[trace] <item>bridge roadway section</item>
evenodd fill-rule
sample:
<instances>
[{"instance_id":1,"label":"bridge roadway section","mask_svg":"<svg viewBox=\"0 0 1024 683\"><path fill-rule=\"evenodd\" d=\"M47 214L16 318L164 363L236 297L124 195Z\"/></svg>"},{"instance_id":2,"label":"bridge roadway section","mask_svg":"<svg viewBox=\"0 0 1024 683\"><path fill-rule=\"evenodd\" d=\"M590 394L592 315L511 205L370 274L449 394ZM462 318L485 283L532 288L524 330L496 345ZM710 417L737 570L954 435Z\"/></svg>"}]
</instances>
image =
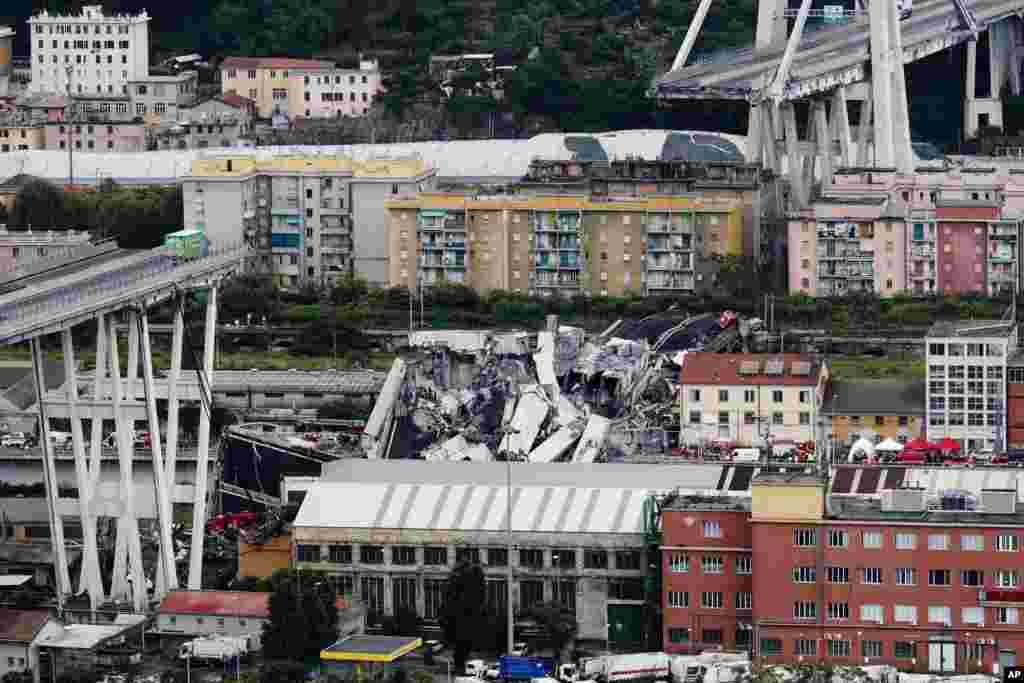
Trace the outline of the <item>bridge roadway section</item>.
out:
<instances>
[{"instance_id":1,"label":"bridge roadway section","mask_svg":"<svg viewBox=\"0 0 1024 683\"><path fill-rule=\"evenodd\" d=\"M865 13L847 24L804 34L793 60L789 78L783 93L783 99L791 100L829 91L838 86L867 81L870 69L870 31ZM736 50L728 58L712 63L690 65L664 75L655 84L655 95L662 99L717 99L758 100L762 89L774 76L781 62L786 46L784 40L759 50L748 48ZM964 29L952 0L926 0L915 7L913 14L901 23L905 63L916 61L969 39L972 32ZM967 0L966 5L973 14L979 31L998 21L1017 14L1024 8L1019 0Z\"/></svg>"}]
</instances>

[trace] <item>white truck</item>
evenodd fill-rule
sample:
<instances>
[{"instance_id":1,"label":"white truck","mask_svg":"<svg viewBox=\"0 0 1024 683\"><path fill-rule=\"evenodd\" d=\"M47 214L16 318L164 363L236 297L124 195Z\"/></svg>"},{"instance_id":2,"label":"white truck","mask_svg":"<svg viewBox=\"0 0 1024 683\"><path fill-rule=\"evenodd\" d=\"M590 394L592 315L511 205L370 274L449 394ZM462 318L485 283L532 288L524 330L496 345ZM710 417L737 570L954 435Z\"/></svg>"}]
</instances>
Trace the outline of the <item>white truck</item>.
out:
<instances>
[{"instance_id":1,"label":"white truck","mask_svg":"<svg viewBox=\"0 0 1024 683\"><path fill-rule=\"evenodd\" d=\"M182 660L188 659L197 660L220 661L226 658L241 657L247 655L250 649L250 641L248 637L240 636L213 636L197 638L183 644L179 649L178 658Z\"/></svg>"},{"instance_id":2,"label":"white truck","mask_svg":"<svg viewBox=\"0 0 1024 683\"><path fill-rule=\"evenodd\" d=\"M580 677L584 679L595 679L604 683L616 683L622 681L666 681L671 678L670 661L666 653L636 653L638 654L614 655L580 660Z\"/></svg>"},{"instance_id":3,"label":"white truck","mask_svg":"<svg viewBox=\"0 0 1024 683\"><path fill-rule=\"evenodd\" d=\"M672 668L676 678L681 683L733 683L751 671L749 657L744 653L706 652L694 657L682 657L674 660Z\"/></svg>"}]
</instances>

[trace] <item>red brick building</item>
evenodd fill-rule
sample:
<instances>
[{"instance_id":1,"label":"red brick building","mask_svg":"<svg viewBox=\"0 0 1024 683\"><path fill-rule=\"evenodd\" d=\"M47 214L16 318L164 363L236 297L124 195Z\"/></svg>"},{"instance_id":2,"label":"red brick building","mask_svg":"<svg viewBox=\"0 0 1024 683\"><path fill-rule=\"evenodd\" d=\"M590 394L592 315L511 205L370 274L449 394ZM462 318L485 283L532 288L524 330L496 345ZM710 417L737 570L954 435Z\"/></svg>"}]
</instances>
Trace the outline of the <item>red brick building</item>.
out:
<instances>
[{"instance_id":1,"label":"red brick building","mask_svg":"<svg viewBox=\"0 0 1024 683\"><path fill-rule=\"evenodd\" d=\"M692 497L669 502L663 516L664 636L666 652L686 653L716 647L753 650L765 663L892 664L905 671L988 673L1024 660L1024 588L1020 585L1024 567L1024 511L1017 512L1017 491L982 490L974 509L933 509L921 489L888 491L879 498L835 496L827 501L820 479L802 474L760 474L753 480L751 499ZM961 501L948 500L945 507L960 506Z\"/></svg>"}]
</instances>

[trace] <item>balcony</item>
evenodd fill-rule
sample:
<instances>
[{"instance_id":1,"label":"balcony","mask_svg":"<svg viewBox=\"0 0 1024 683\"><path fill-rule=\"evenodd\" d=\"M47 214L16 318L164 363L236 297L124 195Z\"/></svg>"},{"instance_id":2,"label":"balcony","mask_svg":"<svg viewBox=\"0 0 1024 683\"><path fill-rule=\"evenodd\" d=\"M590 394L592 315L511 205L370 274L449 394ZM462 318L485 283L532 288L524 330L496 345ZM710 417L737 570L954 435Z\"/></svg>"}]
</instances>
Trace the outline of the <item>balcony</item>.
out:
<instances>
[{"instance_id":1,"label":"balcony","mask_svg":"<svg viewBox=\"0 0 1024 683\"><path fill-rule=\"evenodd\" d=\"M1024 606L1024 590L1000 589L979 590L979 603L983 606Z\"/></svg>"},{"instance_id":2,"label":"balcony","mask_svg":"<svg viewBox=\"0 0 1024 683\"><path fill-rule=\"evenodd\" d=\"M912 246L910 252L910 258L914 258L931 259L935 257L936 251L934 246Z\"/></svg>"}]
</instances>

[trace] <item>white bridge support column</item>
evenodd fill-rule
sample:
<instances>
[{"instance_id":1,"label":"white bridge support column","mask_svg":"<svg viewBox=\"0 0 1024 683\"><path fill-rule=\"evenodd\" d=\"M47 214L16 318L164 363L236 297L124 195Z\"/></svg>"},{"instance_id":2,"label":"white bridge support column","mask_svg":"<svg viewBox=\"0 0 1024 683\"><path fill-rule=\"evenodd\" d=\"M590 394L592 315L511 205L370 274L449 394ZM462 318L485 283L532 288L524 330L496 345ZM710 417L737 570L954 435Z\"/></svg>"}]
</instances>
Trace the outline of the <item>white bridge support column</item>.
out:
<instances>
[{"instance_id":1,"label":"white bridge support column","mask_svg":"<svg viewBox=\"0 0 1024 683\"><path fill-rule=\"evenodd\" d=\"M755 37L755 49L759 50L785 39L787 25L785 14L787 7L787 0L762 0L758 5L758 13Z\"/></svg>"},{"instance_id":2,"label":"white bridge support column","mask_svg":"<svg viewBox=\"0 0 1024 683\"><path fill-rule=\"evenodd\" d=\"M797 129L794 105L790 102L785 102L780 107L780 113L783 120L788 169L788 174L790 182L790 196L793 203L801 207L806 206L808 197L804 183L803 164L799 141L797 137Z\"/></svg>"},{"instance_id":3,"label":"white bridge support column","mask_svg":"<svg viewBox=\"0 0 1024 683\"><path fill-rule=\"evenodd\" d=\"M850 167L853 163L851 148L851 134L845 86L839 86L834 93L832 105L832 118L833 127L832 135L838 139L840 148L840 167Z\"/></svg>"},{"instance_id":4,"label":"white bridge support column","mask_svg":"<svg viewBox=\"0 0 1024 683\"><path fill-rule=\"evenodd\" d=\"M119 583L120 592L111 597L123 598L127 593L126 571L130 571L132 579L132 601L136 611L141 612L145 609L147 593L142 563L141 543L134 501L135 490L133 476L134 425L123 405L123 381L121 377L116 322L111 316L108 330L112 396L115 419L123 506L117 529L117 552L124 552L116 556L114 581ZM129 341L138 341L138 334L133 335L129 329ZM129 314L130 324L135 322L133 314ZM129 359L133 355L129 348Z\"/></svg>"},{"instance_id":5,"label":"white bridge support column","mask_svg":"<svg viewBox=\"0 0 1024 683\"><path fill-rule=\"evenodd\" d=\"M871 73L874 117L874 167L892 167L894 163L893 147L892 94L892 58L890 40L888 2L870 2L868 8L870 28Z\"/></svg>"},{"instance_id":6,"label":"white bridge support column","mask_svg":"<svg viewBox=\"0 0 1024 683\"><path fill-rule=\"evenodd\" d=\"M673 71L683 68L693 47L702 27L704 20L713 0L700 0L697 10L693 18L692 18L682 45L677 53L670 70Z\"/></svg>"},{"instance_id":7,"label":"white bridge support column","mask_svg":"<svg viewBox=\"0 0 1024 683\"><path fill-rule=\"evenodd\" d=\"M966 43L965 88L963 130L963 139L973 138L977 131L977 119L975 113L977 64L977 41L973 39Z\"/></svg>"},{"instance_id":8,"label":"white bridge support column","mask_svg":"<svg viewBox=\"0 0 1024 683\"><path fill-rule=\"evenodd\" d=\"M781 174L777 144L779 139L777 129L779 116L777 107L773 101L765 101L760 107L761 140L765 154L764 159L765 166L773 171L777 176Z\"/></svg>"},{"instance_id":9,"label":"white bridge support column","mask_svg":"<svg viewBox=\"0 0 1024 683\"><path fill-rule=\"evenodd\" d=\"M91 510L94 488L92 484L93 477L89 470L86 458L84 438L78 399L77 367L72 332L72 328L65 328L62 333L62 346L67 390L66 394L70 416L70 425L74 458L81 526L83 531L83 552L78 591L86 590L89 594L91 611L95 611L104 601L102 580L99 563L96 520Z\"/></svg>"},{"instance_id":10,"label":"white bridge support column","mask_svg":"<svg viewBox=\"0 0 1024 683\"><path fill-rule=\"evenodd\" d=\"M55 564L55 573L56 591L59 608L63 609L64 600L72 591L66 552L63 521L59 513L59 488L55 470L53 443L50 437L50 428L44 401L46 386L45 382L44 361L40 338L36 337L30 341L35 383L39 426L39 435L43 460L44 479L48 516L50 525L52 553ZM73 381L72 375L68 380Z\"/></svg>"},{"instance_id":11,"label":"white bridge support column","mask_svg":"<svg viewBox=\"0 0 1024 683\"><path fill-rule=\"evenodd\" d=\"M170 494L161 446L160 427L156 402L151 343L147 313L143 311L137 319L139 322L143 376L151 445L152 462L156 491L156 508L159 539L159 558L156 564L157 579L154 583L157 588L156 598L161 599L167 590L177 589L177 577L171 533L171 513Z\"/></svg>"},{"instance_id":12,"label":"white bridge support column","mask_svg":"<svg viewBox=\"0 0 1024 683\"><path fill-rule=\"evenodd\" d=\"M198 590L202 588L203 552L207 510L210 433L211 429L210 401L206 400L205 405L201 405L196 470L195 492L188 585L189 590ZM207 399L212 395L212 384L216 336L218 283L214 283L209 290L204 334L203 379L206 389L210 390ZM206 390L200 385L200 393Z\"/></svg>"},{"instance_id":13,"label":"white bridge support column","mask_svg":"<svg viewBox=\"0 0 1024 683\"><path fill-rule=\"evenodd\" d=\"M890 35L891 67L891 112L893 131L892 139L893 149L893 164L900 173L909 174L914 172L914 161L911 143L909 124L909 114L905 78L905 65L901 31L902 27L896 1L883 3L887 10Z\"/></svg>"},{"instance_id":14,"label":"white bridge support column","mask_svg":"<svg viewBox=\"0 0 1024 683\"><path fill-rule=\"evenodd\" d=\"M833 142L828 124L825 100L820 98L813 103L813 124L816 137L819 165L820 180L822 189L826 188L832 181L834 159L833 158Z\"/></svg>"},{"instance_id":15,"label":"white bridge support column","mask_svg":"<svg viewBox=\"0 0 1024 683\"><path fill-rule=\"evenodd\" d=\"M858 128L857 155L857 167L864 168L870 166L874 156L873 149L874 141L871 137L873 129L872 119L873 117L873 103L869 95L861 102L860 111L860 122Z\"/></svg>"},{"instance_id":16,"label":"white bridge support column","mask_svg":"<svg viewBox=\"0 0 1024 683\"><path fill-rule=\"evenodd\" d=\"M181 306L176 304L172 329L171 363L168 375L167 442L166 440L165 467L166 471L165 480L172 495L175 489L180 406L178 386L181 374L183 342L183 314ZM171 507L171 522L173 525L173 497ZM171 570L177 576L176 561ZM160 575L166 577L166 570L161 570ZM176 554L172 545L172 555Z\"/></svg>"}]
</instances>

